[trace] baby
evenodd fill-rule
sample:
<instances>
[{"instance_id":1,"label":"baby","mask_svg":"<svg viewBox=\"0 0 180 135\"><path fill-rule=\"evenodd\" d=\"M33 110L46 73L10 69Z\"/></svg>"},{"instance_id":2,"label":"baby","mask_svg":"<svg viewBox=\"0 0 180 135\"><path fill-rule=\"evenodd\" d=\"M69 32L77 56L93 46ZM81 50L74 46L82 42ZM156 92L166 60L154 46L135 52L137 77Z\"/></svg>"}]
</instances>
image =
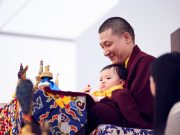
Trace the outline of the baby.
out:
<instances>
[{"instance_id":1,"label":"baby","mask_svg":"<svg viewBox=\"0 0 180 135\"><path fill-rule=\"evenodd\" d=\"M112 91L117 90L118 90L122 89L126 79L127 75L127 71L125 67L123 65L119 64L113 64L106 66L102 69L100 73L99 86L99 90L95 91L91 91L91 89L90 85L86 86L87 87L83 91L91 95L95 101L99 101L101 99L105 97L107 97L111 98L111 95Z\"/></svg>"}]
</instances>

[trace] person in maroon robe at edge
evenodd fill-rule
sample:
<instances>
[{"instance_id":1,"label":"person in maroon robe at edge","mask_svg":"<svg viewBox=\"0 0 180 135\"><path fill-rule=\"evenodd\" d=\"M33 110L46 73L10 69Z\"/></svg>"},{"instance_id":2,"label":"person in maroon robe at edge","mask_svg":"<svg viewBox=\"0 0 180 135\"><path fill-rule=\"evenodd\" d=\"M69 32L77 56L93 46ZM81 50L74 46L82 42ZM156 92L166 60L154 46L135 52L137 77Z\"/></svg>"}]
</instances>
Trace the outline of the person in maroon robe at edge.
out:
<instances>
[{"instance_id":1,"label":"person in maroon robe at edge","mask_svg":"<svg viewBox=\"0 0 180 135\"><path fill-rule=\"evenodd\" d=\"M150 83L149 79L150 73L149 69L152 62L155 58L153 56L149 55L142 51L140 49L135 43L135 36L134 31L131 25L124 19L120 17L113 17L108 19L101 25L99 29L100 41L100 45L103 50L105 56L109 58L113 64L117 63L122 64L127 68L128 73L127 80L124 86L124 89L113 91L111 98L105 98L96 103L93 107L89 108L88 112L88 116L86 128L86 134L88 134L94 130L99 124L111 124L123 127L140 128L145 128L152 129L153 125L153 98L150 92Z\"/></svg>"}]
</instances>

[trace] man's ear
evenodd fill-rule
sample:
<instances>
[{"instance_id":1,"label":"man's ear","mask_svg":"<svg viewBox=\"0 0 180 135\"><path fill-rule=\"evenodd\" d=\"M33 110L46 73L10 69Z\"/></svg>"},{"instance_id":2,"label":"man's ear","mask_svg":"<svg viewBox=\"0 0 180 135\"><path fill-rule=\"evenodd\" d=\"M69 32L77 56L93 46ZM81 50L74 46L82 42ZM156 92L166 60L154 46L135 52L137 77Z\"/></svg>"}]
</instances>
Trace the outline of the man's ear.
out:
<instances>
[{"instance_id":1,"label":"man's ear","mask_svg":"<svg viewBox=\"0 0 180 135\"><path fill-rule=\"evenodd\" d=\"M124 32L123 35L126 42L128 44L132 41L132 37L131 36L128 32Z\"/></svg>"}]
</instances>

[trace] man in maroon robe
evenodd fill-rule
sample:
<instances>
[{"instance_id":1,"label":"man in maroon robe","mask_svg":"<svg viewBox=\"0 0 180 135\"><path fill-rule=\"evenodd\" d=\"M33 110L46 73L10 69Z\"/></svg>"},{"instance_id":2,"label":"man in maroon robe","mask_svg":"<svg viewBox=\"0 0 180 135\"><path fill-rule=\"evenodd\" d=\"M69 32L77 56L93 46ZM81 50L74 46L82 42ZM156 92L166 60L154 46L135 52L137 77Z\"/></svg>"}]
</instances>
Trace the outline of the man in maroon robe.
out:
<instances>
[{"instance_id":1,"label":"man in maroon robe","mask_svg":"<svg viewBox=\"0 0 180 135\"><path fill-rule=\"evenodd\" d=\"M112 63L118 63L123 64L127 68L128 74L125 86L123 90L117 90L112 92L111 98L105 98L99 102L98 102L92 107L88 111L88 116L87 133L89 133L100 124L111 124L123 127L142 128L152 128L153 124L153 98L150 92L149 79L149 67L151 63L154 59L154 57L147 54L141 51L137 45L135 45L135 36L134 31L130 24L124 19L119 17L113 17L108 19L101 25L99 29L100 41L100 45L104 52L104 55L110 59Z\"/></svg>"}]
</instances>

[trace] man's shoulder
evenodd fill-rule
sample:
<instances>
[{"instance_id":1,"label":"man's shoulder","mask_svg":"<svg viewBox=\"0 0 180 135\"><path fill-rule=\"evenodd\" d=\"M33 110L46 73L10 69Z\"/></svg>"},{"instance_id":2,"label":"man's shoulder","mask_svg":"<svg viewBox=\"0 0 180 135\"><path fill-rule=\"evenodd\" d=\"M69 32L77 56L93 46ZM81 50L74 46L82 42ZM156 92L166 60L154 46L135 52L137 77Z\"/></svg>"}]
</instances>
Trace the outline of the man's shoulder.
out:
<instances>
[{"instance_id":1,"label":"man's shoulder","mask_svg":"<svg viewBox=\"0 0 180 135\"><path fill-rule=\"evenodd\" d=\"M155 58L155 57L142 51L141 50L140 57L142 59L144 59L149 61L153 61Z\"/></svg>"},{"instance_id":2,"label":"man's shoulder","mask_svg":"<svg viewBox=\"0 0 180 135\"><path fill-rule=\"evenodd\" d=\"M141 51L141 49L136 45L134 48L132 54L134 51L135 54L141 57L150 58L154 59L155 57L143 51Z\"/></svg>"},{"instance_id":3,"label":"man's shoulder","mask_svg":"<svg viewBox=\"0 0 180 135\"><path fill-rule=\"evenodd\" d=\"M129 60L127 68L128 68L128 70L136 69L136 67L143 66L143 65L147 66L152 62L154 61L155 57L153 57L153 56L146 53L140 50L141 49L137 46L136 45L133 49L132 53Z\"/></svg>"},{"instance_id":4,"label":"man's shoulder","mask_svg":"<svg viewBox=\"0 0 180 135\"><path fill-rule=\"evenodd\" d=\"M133 49L132 53L130 57L130 58L132 62L136 62L140 60L147 61L152 61L156 58L155 57L140 50L140 48L136 45Z\"/></svg>"}]
</instances>

